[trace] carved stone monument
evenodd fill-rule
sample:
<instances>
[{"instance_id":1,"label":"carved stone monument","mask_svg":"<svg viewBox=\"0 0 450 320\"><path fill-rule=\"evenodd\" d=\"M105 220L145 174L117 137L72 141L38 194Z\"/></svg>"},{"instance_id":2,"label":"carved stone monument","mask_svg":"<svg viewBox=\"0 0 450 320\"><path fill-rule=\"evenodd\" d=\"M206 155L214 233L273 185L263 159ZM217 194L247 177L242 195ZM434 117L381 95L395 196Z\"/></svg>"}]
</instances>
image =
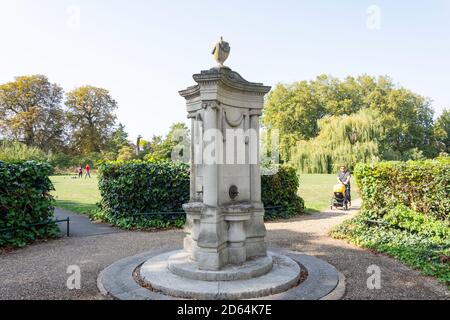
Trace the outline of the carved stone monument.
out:
<instances>
[{"instance_id":1,"label":"carved stone monument","mask_svg":"<svg viewBox=\"0 0 450 320\"><path fill-rule=\"evenodd\" d=\"M265 297L281 299L316 299L321 298L333 291L339 283L338 274L334 267L319 259L292 252L283 254L267 251L265 239L264 206L261 200L261 176L259 158L259 124L265 96L269 91L270 87L244 80L238 73L223 65L230 53L230 45L221 39L214 47L213 54L218 63L216 67L192 76L197 84L179 92L186 100L188 117L191 121L190 171L190 202L183 206L186 213L185 237L183 250L160 252L150 252L121 260L108 267L99 275L98 284L102 293L121 299L245 299Z\"/></svg>"},{"instance_id":2,"label":"carved stone monument","mask_svg":"<svg viewBox=\"0 0 450 320\"><path fill-rule=\"evenodd\" d=\"M229 264L239 264L256 257L265 257L267 253L265 241L264 208L261 198L261 177L259 161L259 124L264 102L264 96L270 91L270 87L246 81L236 72L222 65L229 52L229 45L221 40L215 47L219 63L218 67L193 75L197 84L179 92L186 99L188 116L192 123L190 203L184 206L187 216L187 234L184 247L192 260L197 262L201 270L218 270ZM228 49L227 53L219 53L224 45Z\"/></svg>"}]
</instances>

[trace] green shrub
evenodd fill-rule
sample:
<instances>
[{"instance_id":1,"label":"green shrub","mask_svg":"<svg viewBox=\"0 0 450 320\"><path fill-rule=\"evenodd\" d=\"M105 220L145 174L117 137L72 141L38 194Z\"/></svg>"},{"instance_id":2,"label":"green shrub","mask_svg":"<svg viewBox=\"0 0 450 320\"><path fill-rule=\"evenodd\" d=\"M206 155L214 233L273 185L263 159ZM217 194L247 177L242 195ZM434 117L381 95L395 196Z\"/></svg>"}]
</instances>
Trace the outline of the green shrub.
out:
<instances>
[{"instance_id":1,"label":"green shrub","mask_svg":"<svg viewBox=\"0 0 450 320\"><path fill-rule=\"evenodd\" d=\"M414 268L420 269L424 274L435 276L441 281L450 286L450 214L450 163L442 158L436 161L382 162L375 164L361 164L357 166L355 171L357 180L363 199L363 207L360 214L354 218L343 223L331 232L334 237L346 239L357 245L387 253Z\"/></svg>"},{"instance_id":2,"label":"green shrub","mask_svg":"<svg viewBox=\"0 0 450 320\"><path fill-rule=\"evenodd\" d=\"M9 141L5 140L0 142L0 161L12 162L19 161L32 161L30 160L39 161L45 161L46 157L45 153L39 149L35 147L30 147L22 143L14 141Z\"/></svg>"},{"instance_id":3,"label":"green shrub","mask_svg":"<svg viewBox=\"0 0 450 320\"><path fill-rule=\"evenodd\" d=\"M48 177L52 172L52 168L49 164L32 161L24 162L8 163L0 161L0 231L0 246L10 245L15 246L22 246L39 238L56 236L60 233L58 227L54 224L38 227L30 228L27 226L49 220L53 215L53 207L54 201L49 192L53 190L53 186Z\"/></svg>"},{"instance_id":4,"label":"green shrub","mask_svg":"<svg viewBox=\"0 0 450 320\"><path fill-rule=\"evenodd\" d=\"M448 221L437 220L432 217L414 211L403 205L397 205L394 209L390 210L382 219L392 227L407 231L425 237L435 237L449 241L450 241L450 225Z\"/></svg>"},{"instance_id":5,"label":"green shrub","mask_svg":"<svg viewBox=\"0 0 450 320\"><path fill-rule=\"evenodd\" d=\"M380 218L389 210L398 204L402 204L410 208L415 211L428 215L440 220L449 219L450 213L450 163L443 161L428 160L426 161L392 162L382 162L374 164L360 164L356 166L355 173L356 177L362 196L365 210L369 211L373 214L372 218Z\"/></svg>"},{"instance_id":6,"label":"green shrub","mask_svg":"<svg viewBox=\"0 0 450 320\"><path fill-rule=\"evenodd\" d=\"M189 166L185 164L178 164L170 162L155 163L136 160L127 162L103 162L99 168L99 187L102 198L99 211L93 214L92 218L107 221L122 228L131 229L167 228L172 226L181 227L184 223L184 216L182 212L182 204L189 202ZM281 206L282 210L271 211L267 213L267 218L287 217L304 212L303 200L297 196L298 180L295 169L282 166L275 176L262 176L262 198L265 206ZM143 216L142 213L155 213L156 211L163 214L155 216ZM180 216L171 216L166 212L181 212Z\"/></svg>"},{"instance_id":7,"label":"green shrub","mask_svg":"<svg viewBox=\"0 0 450 320\"><path fill-rule=\"evenodd\" d=\"M438 224L436 227L432 227L436 232L424 231L428 229L418 227L404 222L412 220L409 218L398 217L397 214L404 215L398 211L403 209L393 209L397 212L390 212L385 216L389 219L396 215L400 225L393 225L394 220L390 220L390 223L382 223L373 221L370 216L366 211L362 211L359 215L352 219L346 221L331 231L332 236L339 239L344 239L356 245L388 254L398 259L410 267L421 270L423 274L437 277L439 281L446 283L450 288L450 269L449 265L450 253L450 246L448 234L448 230L442 232L440 221L436 220ZM419 216L419 213L406 213L409 217L412 215ZM440 236L443 232L447 236ZM432 232L433 236L427 234Z\"/></svg>"},{"instance_id":8,"label":"green shrub","mask_svg":"<svg viewBox=\"0 0 450 320\"><path fill-rule=\"evenodd\" d=\"M298 196L297 192L299 188L299 179L295 168L287 165L283 165L279 167L277 174L271 175L266 175L262 176L261 186L262 192L261 191L262 200L266 208L267 207L277 207L282 206L281 210L266 210L266 219L271 219L280 217L287 218L299 214L304 213L305 208L303 199Z\"/></svg>"},{"instance_id":9,"label":"green shrub","mask_svg":"<svg viewBox=\"0 0 450 320\"><path fill-rule=\"evenodd\" d=\"M181 211L182 204L189 202L189 167L184 164L177 164L168 162L162 163L151 163L136 160L127 162L104 162L99 167L99 187L102 199L100 205L103 212L103 218L120 227L128 229L137 228L145 229L152 228L164 228L172 225L179 226L183 224L182 219L168 219L162 216L154 218L144 217L141 213ZM101 213L97 213L93 218L98 218Z\"/></svg>"}]
</instances>

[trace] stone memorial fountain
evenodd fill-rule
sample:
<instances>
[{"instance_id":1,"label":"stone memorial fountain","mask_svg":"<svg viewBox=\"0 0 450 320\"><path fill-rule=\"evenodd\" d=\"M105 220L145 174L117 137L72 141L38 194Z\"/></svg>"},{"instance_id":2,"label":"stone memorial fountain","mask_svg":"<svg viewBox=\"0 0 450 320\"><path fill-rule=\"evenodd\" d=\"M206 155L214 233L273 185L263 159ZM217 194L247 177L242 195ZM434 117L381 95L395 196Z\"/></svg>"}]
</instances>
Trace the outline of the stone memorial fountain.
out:
<instances>
[{"instance_id":1,"label":"stone memorial fountain","mask_svg":"<svg viewBox=\"0 0 450 320\"><path fill-rule=\"evenodd\" d=\"M121 299L240 299L263 298L286 299L316 299L336 296L336 291L342 291L343 282L335 268L324 261L294 252L268 251L265 239L264 206L261 200L261 173L259 159L259 125L264 103L264 98L271 88L260 83L247 82L238 73L223 65L230 53L230 45L221 38L212 51L218 66L192 76L197 84L179 92L186 101L188 117L191 122L190 173L190 202L182 206L186 213L186 235L183 249L164 252L149 252L119 261L105 269L99 276L98 285L102 293Z\"/></svg>"}]
</instances>

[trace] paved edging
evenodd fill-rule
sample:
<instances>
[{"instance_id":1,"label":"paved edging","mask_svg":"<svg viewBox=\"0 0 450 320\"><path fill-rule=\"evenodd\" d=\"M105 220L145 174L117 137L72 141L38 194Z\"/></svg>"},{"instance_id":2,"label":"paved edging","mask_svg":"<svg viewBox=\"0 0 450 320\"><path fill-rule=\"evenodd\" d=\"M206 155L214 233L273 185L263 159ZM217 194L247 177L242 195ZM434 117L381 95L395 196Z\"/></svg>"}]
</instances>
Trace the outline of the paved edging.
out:
<instances>
[{"instance_id":1,"label":"paved edging","mask_svg":"<svg viewBox=\"0 0 450 320\"><path fill-rule=\"evenodd\" d=\"M318 300L323 298L328 299L341 299L345 291L345 282L334 267L321 259L292 251L273 250L287 255L301 265L308 273L308 278L298 286L280 294L266 296L258 299L285 300ZM168 250L161 250L157 251L152 251L126 258L118 261L109 266L100 273L97 280L97 286L102 294L121 300L178 300L175 298L154 292L140 286L133 278L133 271L139 266L149 259L167 251Z\"/></svg>"}]
</instances>

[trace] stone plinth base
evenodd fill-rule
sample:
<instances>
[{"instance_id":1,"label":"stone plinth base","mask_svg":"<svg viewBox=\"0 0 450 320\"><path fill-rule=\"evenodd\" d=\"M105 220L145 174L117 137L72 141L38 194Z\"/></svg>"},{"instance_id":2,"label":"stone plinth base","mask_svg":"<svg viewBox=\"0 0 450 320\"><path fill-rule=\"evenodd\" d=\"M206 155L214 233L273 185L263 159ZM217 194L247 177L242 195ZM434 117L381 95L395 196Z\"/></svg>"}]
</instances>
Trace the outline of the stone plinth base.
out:
<instances>
[{"instance_id":1,"label":"stone plinth base","mask_svg":"<svg viewBox=\"0 0 450 320\"><path fill-rule=\"evenodd\" d=\"M272 270L264 274L246 280L212 281L197 280L179 276L169 270L169 264L173 263L176 256L180 262L185 261L181 251L160 252L150 252L120 260L103 270L98 277L98 286L102 294L123 300L153 300L196 299L266 299L299 300L340 299L345 291L345 280L334 267L322 260L313 257L290 251L280 253L269 252L268 256L272 261ZM190 269L184 264L175 264L185 271ZM255 260L256 265L264 264L264 261ZM259 270L250 265L242 267L247 267L251 270ZM235 274L230 266L228 274ZM208 272L202 275L209 277ZM220 274L219 278L225 276Z\"/></svg>"},{"instance_id":2,"label":"stone plinth base","mask_svg":"<svg viewBox=\"0 0 450 320\"><path fill-rule=\"evenodd\" d=\"M291 259L285 256L269 253L268 259L272 261L273 268L266 274L245 280L220 281L216 280L212 281L207 281L195 280L177 275L171 272L168 267L170 258L174 256L174 252L169 252L152 258L143 264L140 270L140 275L143 281L149 285L155 290L163 294L179 298L188 299L203 299L207 300L216 299L248 299L261 297L282 292L287 290L296 285L299 279L301 270L298 264ZM219 273L205 273L200 271L197 275L222 278L239 276L238 270L229 267L228 270L223 270ZM259 266L253 265L242 266L248 270L257 270ZM255 260L260 263L265 263L264 260ZM265 264L261 266L266 268ZM195 272L189 275L195 275Z\"/></svg>"},{"instance_id":3,"label":"stone plinth base","mask_svg":"<svg viewBox=\"0 0 450 320\"><path fill-rule=\"evenodd\" d=\"M269 256L251 259L241 264L235 265L229 265L218 271L199 270L198 264L189 258L189 254L184 251L176 253L169 257L167 263L169 271L178 276L194 280L211 281L227 281L246 280L262 276L271 271L273 266L273 259ZM146 265L150 264L150 260L145 264Z\"/></svg>"}]
</instances>

